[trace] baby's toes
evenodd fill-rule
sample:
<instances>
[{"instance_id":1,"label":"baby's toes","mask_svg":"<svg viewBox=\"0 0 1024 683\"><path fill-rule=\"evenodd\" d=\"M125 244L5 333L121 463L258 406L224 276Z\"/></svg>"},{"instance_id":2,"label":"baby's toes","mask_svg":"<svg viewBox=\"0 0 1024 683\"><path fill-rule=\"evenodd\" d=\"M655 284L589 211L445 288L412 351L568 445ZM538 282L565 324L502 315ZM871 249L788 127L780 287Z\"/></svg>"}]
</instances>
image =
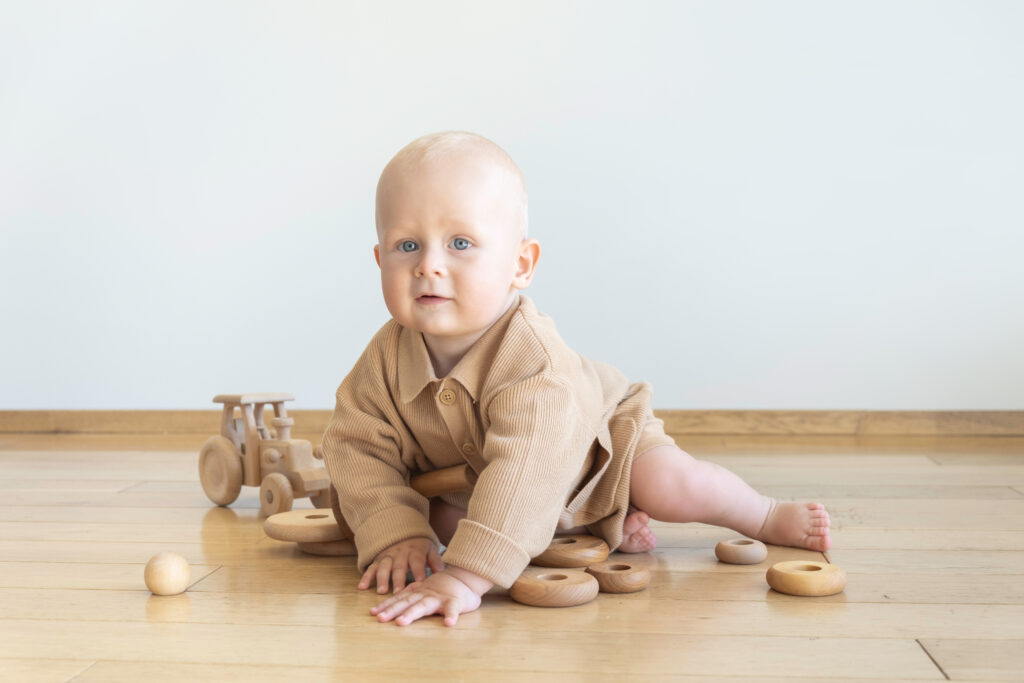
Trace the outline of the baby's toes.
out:
<instances>
[{"instance_id":1,"label":"baby's toes","mask_svg":"<svg viewBox=\"0 0 1024 683\"><path fill-rule=\"evenodd\" d=\"M653 549L657 546L657 539L654 533L647 527L643 527L638 534L638 545L641 547L643 552L649 551Z\"/></svg>"},{"instance_id":2,"label":"baby's toes","mask_svg":"<svg viewBox=\"0 0 1024 683\"><path fill-rule=\"evenodd\" d=\"M808 536L806 543L806 547L811 550L819 552L823 552L829 549L831 545L830 537L826 535L818 535L816 536Z\"/></svg>"}]
</instances>

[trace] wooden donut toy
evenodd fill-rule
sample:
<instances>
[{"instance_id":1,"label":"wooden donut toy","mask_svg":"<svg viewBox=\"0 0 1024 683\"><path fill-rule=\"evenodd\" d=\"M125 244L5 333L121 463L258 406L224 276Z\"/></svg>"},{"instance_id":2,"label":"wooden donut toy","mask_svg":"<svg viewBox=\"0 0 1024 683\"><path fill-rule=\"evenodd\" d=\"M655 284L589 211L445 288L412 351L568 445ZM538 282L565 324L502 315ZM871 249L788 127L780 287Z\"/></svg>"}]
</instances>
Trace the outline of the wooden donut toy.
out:
<instances>
[{"instance_id":1,"label":"wooden donut toy","mask_svg":"<svg viewBox=\"0 0 1024 683\"><path fill-rule=\"evenodd\" d=\"M766 579L771 588L778 592L798 596L820 597L836 594L844 590L847 582L846 572L837 566L823 562L798 560L777 563L768 569Z\"/></svg>"},{"instance_id":2,"label":"wooden donut toy","mask_svg":"<svg viewBox=\"0 0 1024 683\"><path fill-rule=\"evenodd\" d=\"M650 583L650 571L645 567L640 567L618 561L608 561L589 566L585 571L595 577L598 581L600 592L607 593L629 593L641 591Z\"/></svg>"},{"instance_id":3,"label":"wooden donut toy","mask_svg":"<svg viewBox=\"0 0 1024 683\"><path fill-rule=\"evenodd\" d=\"M336 520L341 531L342 538L349 539L354 538L354 533L347 523L341 511L340 504L340 499L336 488L333 484L329 487L330 501L330 506L334 514Z\"/></svg>"},{"instance_id":4,"label":"wooden donut toy","mask_svg":"<svg viewBox=\"0 0 1024 683\"><path fill-rule=\"evenodd\" d=\"M531 564L542 567L561 568L582 568L606 560L610 552L609 546L601 539L593 536L583 535L557 537L553 539L547 550L532 560Z\"/></svg>"},{"instance_id":5,"label":"wooden donut toy","mask_svg":"<svg viewBox=\"0 0 1024 683\"><path fill-rule=\"evenodd\" d=\"M424 497L429 498L462 491L470 490L474 487L477 477L476 473L469 465L465 464L433 471L418 475L410 481L410 486Z\"/></svg>"},{"instance_id":6,"label":"wooden donut toy","mask_svg":"<svg viewBox=\"0 0 1024 683\"><path fill-rule=\"evenodd\" d=\"M715 554L719 561L724 563L742 565L757 564L767 559L767 549L764 543L754 540L743 538L724 540L715 546Z\"/></svg>"},{"instance_id":7,"label":"wooden donut toy","mask_svg":"<svg viewBox=\"0 0 1024 683\"><path fill-rule=\"evenodd\" d=\"M584 604L593 600L599 592L598 580L593 576L584 572L562 569L554 571L544 568L528 567L509 590L509 596L514 600L523 604L541 607L566 607Z\"/></svg>"},{"instance_id":8,"label":"wooden donut toy","mask_svg":"<svg viewBox=\"0 0 1024 683\"><path fill-rule=\"evenodd\" d=\"M330 509L292 510L272 515L264 521L264 530L268 537L283 541L297 542L301 551L311 554L326 556L350 556L358 554L352 540L354 534L343 517L337 491L332 484L327 491ZM415 476L410 482L410 486L426 498L471 489L476 479L476 473L467 465L460 465Z\"/></svg>"},{"instance_id":9,"label":"wooden donut toy","mask_svg":"<svg viewBox=\"0 0 1024 683\"><path fill-rule=\"evenodd\" d=\"M342 540L318 542L300 542L297 544L300 551L314 555L335 557L348 556L357 556L357 551L353 539L340 539Z\"/></svg>"},{"instance_id":10,"label":"wooden donut toy","mask_svg":"<svg viewBox=\"0 0 1024 683\"><path fill-rule=\"evenodd\" d=\"M412 478L409 485L423 496L428 498L472 489L478 475L466 464L451 467L425 473ZM332 483L329 487L329 502L341 531L340 538L349 539L353 538L354 534L345 519L341 511L340 500L337 490Z\"/></svg>"},{"instance_id":11,"label":"wooden donut toy","mask_svg":"<svg viewBox=\"0 0 1024 683\"><path fill-rule=\"evenodd\" d=\"M325 542L342 540L342 531L336 521L332 509L298 509L276 514L268 517L264 523L264 531L268 536L277 540L306 543Z\"/></svg>"}]
</instances>

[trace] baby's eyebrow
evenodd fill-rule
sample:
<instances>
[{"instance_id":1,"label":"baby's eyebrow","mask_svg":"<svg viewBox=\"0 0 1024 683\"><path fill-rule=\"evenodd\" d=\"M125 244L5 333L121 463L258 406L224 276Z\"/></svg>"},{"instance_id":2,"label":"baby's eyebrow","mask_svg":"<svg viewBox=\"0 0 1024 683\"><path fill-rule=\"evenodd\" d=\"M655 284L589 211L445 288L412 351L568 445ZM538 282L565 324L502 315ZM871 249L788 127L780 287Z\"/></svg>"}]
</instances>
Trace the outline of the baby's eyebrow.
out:
<instances>
[{"instance_id":1,"label":"baby's eyebrow","mask_svg":"<svg viewBox=\"0 0 1024 683\"><path fill-rule=\"evenodd\" d=\"M385 226L380 231L380 236L384 239L394 239L400 236L404 237L414 232L414 228L412 226L398 225Z\"/></svg>"}]
</instances>

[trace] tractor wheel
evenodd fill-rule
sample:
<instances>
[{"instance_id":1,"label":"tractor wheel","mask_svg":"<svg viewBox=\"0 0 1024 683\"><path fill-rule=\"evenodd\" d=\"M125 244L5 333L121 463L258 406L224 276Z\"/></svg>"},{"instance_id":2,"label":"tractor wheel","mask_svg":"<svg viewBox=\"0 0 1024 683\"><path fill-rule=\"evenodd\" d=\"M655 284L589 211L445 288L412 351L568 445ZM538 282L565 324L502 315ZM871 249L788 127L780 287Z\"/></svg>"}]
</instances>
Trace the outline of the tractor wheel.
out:
<instances>
[{"instance_id":1,"label":"tractor wheel","mask_svg":"<svg viewBox=\"0 0 1024 683\"><path fill-rule=\"evenodd\" d=\"M261 483L260 492L261 511L268 516L291 510L293 501L293 487L285 475L279 472L275 472L266 476Z\"/></svg>"},{"instance_id":2,"label":"tractor wheel","mask_svg":"<svg viewBox=\"0 0 1024 683\"><path fill-rule=\"evenodd\" d=\"M201 450L199 460L199 474L202 488L210 500L220 506L227 506L236 500L241 490L243 478L242 460L231 441L221 436L214 436L207 440Z\"/></svg>"}]
</instances>

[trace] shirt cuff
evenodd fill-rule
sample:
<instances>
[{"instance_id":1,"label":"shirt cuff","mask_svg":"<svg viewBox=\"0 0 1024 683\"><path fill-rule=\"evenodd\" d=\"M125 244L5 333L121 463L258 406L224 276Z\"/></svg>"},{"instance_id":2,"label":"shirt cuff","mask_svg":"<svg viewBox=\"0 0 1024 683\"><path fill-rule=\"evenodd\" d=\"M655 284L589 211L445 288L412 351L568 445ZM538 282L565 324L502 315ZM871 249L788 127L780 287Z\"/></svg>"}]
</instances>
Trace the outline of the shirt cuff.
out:
<instances>
[{"instance_id":1,"label":"shirt cuff","mask_svg":"<svg viewBox=\"0 0 1024 683\"><path fill-rule=\"evenodd\" d=\"M431 539L437 546L438 540L427 519L417 510L411 507L397 506L382 511L368 519L354 531L355 543L359 553L357 563L359 571L363 572L383 550L401 541L417 537L425 537Z\"/></svg>"},{"instance_id":2,"label":"shirt cuff","mask_svg":"<svg viewBox=\"0 0 1024 683\"><path fill-rule=\"evenodd\" d=\"M501 533L470 520L464 519L459 522L457 530L442 558L444 562L474 573L504 588L509 588L518 578L530 561L529 555L514 541Z\"/></svg>"}]
</instances>

